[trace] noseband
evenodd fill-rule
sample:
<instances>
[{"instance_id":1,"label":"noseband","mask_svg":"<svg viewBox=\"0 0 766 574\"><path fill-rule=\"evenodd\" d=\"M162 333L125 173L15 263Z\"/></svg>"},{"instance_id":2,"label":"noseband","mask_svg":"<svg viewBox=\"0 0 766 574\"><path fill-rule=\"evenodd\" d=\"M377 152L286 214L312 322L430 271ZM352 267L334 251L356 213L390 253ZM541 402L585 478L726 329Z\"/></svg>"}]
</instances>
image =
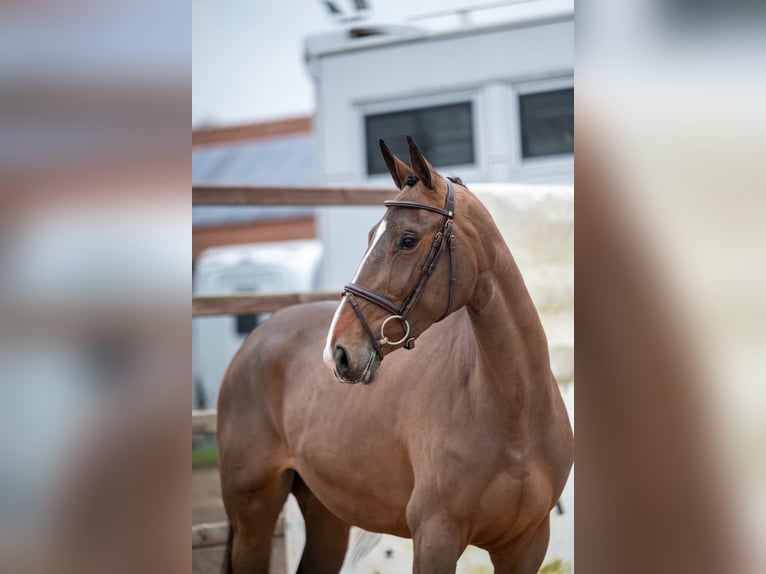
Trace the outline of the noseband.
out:
<instances>
[{"instance_id":1,"label":"noseband","mask_svg":"<svg viewBox=\"0 0 766 574\"><path fill-rule=\"evenodd\" d=\"M389 299L373 291L355 283L346 284L343 292L364 328L380 360L384 359L382 345L396 346L403 343L406 349L414 348L415 337L410 337L410 325L406 319L421 295L426 284L445 245L449 244L450 258L450 277L448 301L444 313L437 321L442 320L451 310L453 299L453 288L456 281L454 256L455 244L455 237L452 233L455 201L453 183L446 178L448 187L444 209L432 205L411 201L384 201L386 208L396 207L425 210L440 214L444 217L441 225L433 240L430 252L421 269L419 279L401 307ZM364 299L392 313L381 323L379 339L375 335L359 307L356 297ZM385 334L386 325L395 320L399 321L404 329L404 335L398 341L391 341Z\"/></svg>"}]
</instances>

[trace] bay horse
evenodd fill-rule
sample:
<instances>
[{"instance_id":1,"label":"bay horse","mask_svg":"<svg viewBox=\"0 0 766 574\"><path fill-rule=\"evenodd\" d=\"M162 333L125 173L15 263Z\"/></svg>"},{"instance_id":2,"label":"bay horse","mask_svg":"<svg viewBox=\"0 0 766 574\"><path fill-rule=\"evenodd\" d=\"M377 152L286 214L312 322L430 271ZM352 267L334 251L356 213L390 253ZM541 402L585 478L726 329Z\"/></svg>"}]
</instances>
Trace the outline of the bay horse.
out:
<instances>
[{"instance_id":1,"label":"bay horse","mask_svg":"<svg viewBox=\"0 0 766 574\"><path fill-rule=\"evenodd\" d=\"M560 392L551 370L546 337L537 312L513 258L485 206L458 180L441 177L408 137L411 166L392 154L381 140L381 151L399 193L379 223L370 231L368 248L352 282L346 285L341 302L298 305L277 312L245 341L225 373L218 404L219 459L223 499L231 526L222 572L267 574L274 526L288 493L294 492L305 520L306 540L298 571L303 574L337 574L344 560L350 525L413 539L415 574L454 573L459 556L469 543L487 550L497 573L535 574L545 557L549 536L549 516L565 485L573 460L573 434Z\"/></svg>"}]
</instances>

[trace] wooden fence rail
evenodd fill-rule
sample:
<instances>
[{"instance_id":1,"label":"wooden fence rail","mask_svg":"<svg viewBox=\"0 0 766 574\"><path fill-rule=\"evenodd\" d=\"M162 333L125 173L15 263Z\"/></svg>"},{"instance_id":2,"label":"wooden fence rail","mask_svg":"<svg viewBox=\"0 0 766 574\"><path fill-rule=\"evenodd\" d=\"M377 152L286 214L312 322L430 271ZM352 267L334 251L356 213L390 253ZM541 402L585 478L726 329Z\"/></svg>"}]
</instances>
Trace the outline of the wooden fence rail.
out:
<instances>
[{"instance_id":1,"label":"wooden fence rail","mask_svg":"<svg viewBox=\"0 0 766 574\"><path fill-rule=\"evenodd\" d=\"M192 188L192 205L241 205L280 206L288 205L323 206L365 206L382 205L384 200L393 199L397 191L389 189L372 188L310 187L236 186L203 186L199 185Z\"/></svg>"},{"instance_id":2,"label":"wooden fence rail","mask_svg":"<svg viewBox=\"0 0 766 574\"><path fill-rule=\"evenodd\" d=\"M339 300L341 295L337 292L313 292L311 293L272 294L229 295L215 296L194 296L192 300L192 315L196 317L229 314L250 314L272 312L287 306L309 302L328 300Z\"/></svg>"},{"instance_id":3,"label":"wooden fence rail","mask_svg":"<svg viewBox=\"0 0 766 574\"><path fill-rule=\"evenodd\" d=\"M192 434L212 434L216 432L217 428L217 414L215 409L210 409L206 410L192 410Z\"/></svg>"},{"instance_id":4,"label":"wooden fence rail","mask_svg":"<svg viewBox=\"0 0 766 574\"><path fill-rule=\"evenodd\" d=\"M192 549L206 548L213 547L224 546L227 541L229 529L229 523L225 521L220 522L196 524L192 526ZM279 516L272 538L279 539L284 537L285 525L284 511Z\"/></svg>"},{"instance_id":5,"label":"wooden fence rail","mask_svg":"<svg viewBox=\"0 0 766 574\"><path fill-rule=\"evenodd\" d=\"M192 526L192 549L212 547L225 545L227 541L229 529L229 522L221 521L223 522L197 524Z\"/></svg>"}]
</instances>

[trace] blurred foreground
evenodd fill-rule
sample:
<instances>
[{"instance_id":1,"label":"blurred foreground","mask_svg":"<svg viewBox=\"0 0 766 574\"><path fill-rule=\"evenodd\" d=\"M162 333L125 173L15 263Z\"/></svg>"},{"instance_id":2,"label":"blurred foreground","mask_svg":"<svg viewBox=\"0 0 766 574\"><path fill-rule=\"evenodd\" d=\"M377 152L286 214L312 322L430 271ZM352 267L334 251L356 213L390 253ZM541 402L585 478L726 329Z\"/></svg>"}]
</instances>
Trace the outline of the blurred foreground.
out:
<instances>
[{"instance_id":1,"label":"blurred foreground","mask_svg":"<svg viewBox=\"0 0 766 574\"><path fill-rule=\"evenodd\" d=\"M190 13L186 3L112 2L101 3L11 3L0 10L0 210L0 571L17 573L188 572L189 481L190 323L190 233L188 120L191 109L189 61Z\"/></svg>"},{"instance_id":2,"label":"blurred foreground","mask_svg":"<svg viewBox=\"0 0 766 574\"><path fill-rule=\"evenodd\" d=\"M578 569L585 572L763 572L766 499L766 394L765 381L766 268L763 264L766 204L766 174L762 165L766 139L765 25L761 3L622 2L591 2L578 15L576 123L576 335L578 512L576 520Z\"/></svg>"}]
</instances>

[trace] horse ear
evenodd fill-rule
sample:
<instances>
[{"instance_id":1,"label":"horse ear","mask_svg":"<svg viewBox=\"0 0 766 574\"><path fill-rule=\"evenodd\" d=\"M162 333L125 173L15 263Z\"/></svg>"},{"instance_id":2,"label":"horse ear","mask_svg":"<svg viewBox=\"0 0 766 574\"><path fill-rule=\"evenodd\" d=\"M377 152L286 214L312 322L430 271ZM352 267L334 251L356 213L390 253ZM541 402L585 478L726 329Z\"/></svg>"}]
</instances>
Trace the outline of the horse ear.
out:
<instances>
[{"instance_id":1,"label":"horse ear","mask_svg":"<svg viewBox=\"0 0 766 574\"><path fill-rule=\"evenodd\" d=\"M384 160L393 179L398 189L402 189L404 186L404 180L406 176L413 173L412 169L404 162L393 154L382 139L379 140L380 147Z\"/></svg>"},{"instance_id":2,"label":"horse ear","mask_svg":"<svg viewBox=\"0 0 766 574\"><path fill-rule=\"evenodd\" d=\"M410 151L410 163L415 174L428 189L432 189L432 174L433 168L420 151L415 144L412 138L408 134L407 139Z\"/></svg>"}]
</instances>

